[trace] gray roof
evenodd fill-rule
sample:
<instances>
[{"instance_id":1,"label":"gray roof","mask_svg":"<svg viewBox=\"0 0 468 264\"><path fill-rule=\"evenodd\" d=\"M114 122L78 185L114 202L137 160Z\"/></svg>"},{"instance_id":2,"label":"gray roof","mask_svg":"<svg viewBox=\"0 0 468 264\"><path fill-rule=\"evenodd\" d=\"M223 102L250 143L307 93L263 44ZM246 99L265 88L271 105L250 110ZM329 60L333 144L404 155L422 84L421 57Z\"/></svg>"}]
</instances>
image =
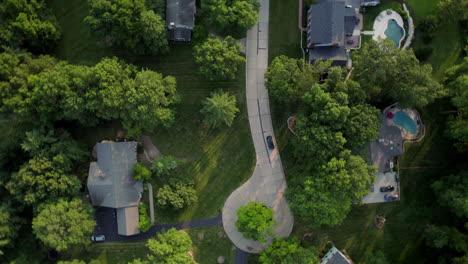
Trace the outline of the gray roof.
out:
<instances>
[{"instance_id":1,"label":"gray roof","mask_svg":"<svg viewBox=\"0 0 468 264\"><path fill-rule=\"evenodd\" d=\"M353 8L345 8L345 13L344 24L345 34L352 34L354 30L356 23L356 10Z\"/></svg>"},{"instance_id":2,"label":"gray roof","mask_svg":"<svg viewBox=\"0 0 468 264\"><path fill-rule=\"evenodd\" d=\"M322 259L321 264L353 264L353 261L346 256L340 251L335 247L333 246L326 254Z\"/></svg>"},{"instance_id":3,"label":"gray roof","mask_svg":"<svg viewBox=\"0 0 468 264\"><path fill-rule=\"evenodd\" d=\"M138 226L139 221L139 217L138 206L130 206L132 207L119 208L115 211L117 211L117 216L118 234L127 236L139 234L140 232Z\"/></svg>"},{"instance_id":4,"label":"gray roof","mask_svg":"<svg viewBox=\"0 0 468 264\"><path fill-rule=\"evenodd\" d=\"M170 39L177 41L191 41L191 34L194 27L195 19L195 13L196 9L195 4L195 0L166 0L166 21L169 33Z\"/></svg>"},{"instance_id":5,"label":"gray roof","mask_svg":"<svg viewBox=\"0 0 468 264\"><path fill-rule=\"evenodd\" d=\"M318 3L312 5L308 12L308 47L315 46L322 44L326 44L330 45L338 43L343 43L344 35L344 27L345 5L344 0L322 0Z\"/></svg>"},{"instance_id":6,"label":"gray roof","mask_svg":"<svg viewBox=\"0 0 468 264\"><path fill-rule=\"evenodd\" d=\"M309 49L309 58L310 62L312 62L316 60L332 60L332 66L346 66L346 64L348 60L348 56L345 50L344 46L335 47L331 46L333 47L316 47L312 49Z\"/></svg>"},{"instance_id":7,"label":"gray roof","mask_svg":"<svg viewBox=\"0 0 468 264\"><path fill-rule=\"evenodd\" d=\"M136 156L136 142L105 142L101 143L97 143L96 149L98 162L91 162L87 184L92 204L112 208L119 208L133 206L137 206L143 189L142 182L135 181L132 176L132 170L137 161Z\"/></svg>"}]
</instances>

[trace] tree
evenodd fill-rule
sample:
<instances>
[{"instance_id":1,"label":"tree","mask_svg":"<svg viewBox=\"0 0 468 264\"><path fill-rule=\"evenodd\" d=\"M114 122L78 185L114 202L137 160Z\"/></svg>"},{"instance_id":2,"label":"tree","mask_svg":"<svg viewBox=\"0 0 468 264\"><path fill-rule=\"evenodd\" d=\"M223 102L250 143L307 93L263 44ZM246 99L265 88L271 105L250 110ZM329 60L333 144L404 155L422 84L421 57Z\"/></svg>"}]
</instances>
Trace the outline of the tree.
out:
<instances>
[{"instance_id":1,"label":"tree","mask_svg":"<svg viewBox=\"0 0 468 264\"><path fill-rule=\"evenodd\" d=\"M239 110L236 106L236 97L228 93L221 90L211 93L211 97L205 99L202 103L203 106L200 112L205 115L205 123L209 124L213 126L213 128L218 128L224 125L231 127L236 115Z\"/></svg>"},{"instance_id":2,"label":"tree","mask_svg":"<svg viewBox=\"0 0 468 264\"><path fill-rule=\"evenodd\" d=\"M171 178L168 183L159 189L156 195L156 200L159 205L164 207L167 206L177 209L181 209L191 205L192 204L197 201L197 196L193 181L187 180L183 180L176 178Z\"/></svg>"},{"instance_id":3,"label":"tree","mask_svg":"<svg viewBox=\"0 0 468 264\"><path fill-rule=\"evenodd\" d=\"M465 11L468 10L468 0L440 0L437 5L438 9L438 14L441 18L442 19L452 19L460 21L467 20L468 20L468 13Z\"/></svg>"},{"instance_id":4,"label":"tree","mask_svg":"<svg viewBox=\"0 0 468 264\"><path fill-rule=\"evenodd\" d=\"M208 24L214 27L220 32L230 32L236 34L234 35L242 36L246 31L257 23L260 5L257 1L249 0L210 0L203 4L203 12L207 17Z\"/></svg>"},{"instance_id":5,"label":"tree","mask_svg":"<svg viewBox=\"0 0 468 264\"><path fill-rule=\"evenodd\" d=\"M277 224L276 220L273 221L274 211L263 204L255 201L251 201L246 205L239 208L237 212L238 220L234 223L240 233L241 232L245 238L252 239L261 242L266 242L267 236L273 236L276 234L272 231Z\"/></svg>"},{"instance_id":6,"label":"tree","mask_svg":"<svg viewBox=\"0 0 468 264\"><path fill-rule=\"evenodd\" d=\"M60 199L55 203L44 205L40 210L37 216L33 218L32 225L33 231L37 238L41 240L45 244L59 251L63 251L75 245L86 245L90 243L90 238L94 230L96 223L93 218L93 212L92 207L86 204L82 201L78 199L74 199L70 201L64 199Z\"/></svg>"},{"instance_id":7,"label":"tree","mask_svg":"<svg viewBox=\"0 0 468 264\"><path fill-rule=\"evenodd\" d=\"M145 166L140 163L138 163L134 165L133 170L133 178L137 181L150 181L152 177L151 171L145 167Z\"/></svg>"},{"instance_id":8,"label":"tree","mask_svg":"<svg viewBox=\"0 0 468 264\"><path fill-rule=\"evenodd\" d=\"M370 105L366 104L360 104L362 105L350 106L350 113L347 120L347 123L344 127L344 135L347 140L347 144L351 149L356 148L362 147L372 141L377 139L382 122L379 116L380 111L376 108Z\"/></svg>"},{"instance_id":9,"label":"tree","mask_svg":"<svg viewBox=\"0 0 468 264\"><path fill-rule=\"evenodd\" d=\"M439 249L447 246L452 249L459 252L466 252L468 249L468 235L459 232L456 228L447 226L442 226L428 225L425 229L426 240L426 244L430 247L437 248Z\"/></svg>"},{"instance_id":10,"label":"tree","mask_svg":"<svg viewBox=\"0 0 468 264\"><path fill-rule=\"evenodd\" d=\"M73 260L65 261L58 261L57 264L86 264L86 262L82 260L74 259Z\"/></svg>"},{"instance_id":11,"label":"tree","mask_svg":"<svg viewBox=\"0 0 468 264\"><path fill-rule=\"evenodd\" d=\"M203 76L210 80L231 80L235 78L239 69L246 61L244 57L241 53L241 47L232 37L228 36L224 39L220 39L210 36L205 42L195 46L193 54L200 71Z\"/></svg>"},{"instance_id":12,"label":"tree","mask_svg":"<svg viewBox=\"0 0 468 264\"><path fill-rule=\"evenodd\" d=\"M374 102L386 101L390 100L399 102L404 107L422 107L445 95L446 91L439 83L432 78L432 68L429 64L421 65L415 56L412 50L402 50L396 47L392 41L388 40L384 40L380 42L372 41L365 42L359 51L352 54L355 71L354 75L360 85Z\"/></svg>"},{"instance_id":13,"label":"tree","mask_svg":"<svg viewBox=\"0 0 468 264\"><path fill-rule=\"evenodd\" d=\"M446 176L432 183L432 188L438 198L438 200L441 205L449 207L453 213L459 217L468 217L468 171L462 171L457 174Z\"/></svg>"},{"instance_id":14,"label":"tree","mask_svg":"<svg viewBox=\"0 0 468 264\"><path fill-rule=\"evenodd\" d=\"M20 228L22 220L16 214L15 210L7 203L0 204L0 256L4 254L3 250L9 248L13 247L13 242L18 235L18 232Z\"/></svg>"},{"instance_id":15,"label":"tree","mask_svg":"<svg viewBox=\"0 0 468 264\"><path fill-rule=\"evenodd\" d=\"M368 187L374 180L377 169L367 164L365 160L358 156L350 155L350 151L345 151L340 154L338 158L334 157L330 159L328 163L317 168L312 173L313 176L293 177L290 186L287 191L287 195L293 212L308 222L311 226L316 227L323 225L333 226L345 219L351 207L351 203L356 200L360 200L369 193Z\"/></svg>"},{"instance_id":16,"label":"tree","mask_svg":"<svg viewBox=\"0 0 468 264\"><path fill-rule=\"evenodd\" d=\"M321 89L319 85L313 85L310 90L305 93L303 97L303 105L298 114L296 124L295 130L297 137L294 142L295 148L295 154L297 158L313 158L315 164L320 164L320 162L325 161L341 152L346 141L343 135L342 128L346 123L350 110L347 104L347 98L346 94L336 92L333 96Z\"/></svg>"},{"instance_id":17,"label":"tree","mask_svg":"<svg viewBox=\"0 0 468 264\"><path fill-rule=\"evenodd\" d=\"M136 54L147 54L152 55L168 51L168 43L165 30L165 21L158 15L153 12L148 10L145 4L145 0L128 1L124 0L88 0L90 13L84 20L93 31L107 43L111 45L121 45Z\"/></svg>"},{"instance_id":18,"label":"tree","mask_svg":"<svg viewBox=\"0 0 468 264\"><path fill-rule=\"evenodd\" d=\"M328 92L333 95L333 94L338 93L346 94L348 98L348 102L352 105L364 104L369 98L367 93L360 87L359 83L351 79L346 79L348 73L345 68L339 67L332 67L324 70L328 70L326 79L322 86L323 90Z\"/></svg>"},{"instance_id":19,"label":"tree","mask_svg":"<svg viewBox=\"0 0 468 264\"><path fill-rule=\"evenodd\" d=\"M172 228L167 231L162 233L158 233L155 238L149 239L146 245L150 251L150 255L148 257L151 263L172 264L172 263L185 264L191 264L195 263L191 257L188 253L192 247L192 242L189 235L183 231L179 231L174 228Z\"/></svg>"},{"instance_id":20,"label":"tree","mask_svg":"<svg viewBox=\"0 0 468 264\"><path fill-rule=\"evenodd\" d=\"M259 259L260 263L269 264L314 264L318 263L318 257L313 253L318 251L314 249L307 249L300 246L298 240L293 239L274 238L273 243L263 250L261 251Z\"/></svg>"},{"instance_id":21,"label":"tree","mask_svg":"<svg viewBox=\"0 0 468 264\"><path fill-rule=\"evenodd\" d=\"M42 53L48 51L53 47L55 42L61 37L61 34L55 17L51 9L47 7L45 1L41 0L29 1L7 0L2 2L0 9L0 38L0 47L23 48L28 48L35 52Z\"/></svg>"},{"instance_id":22,"label":"tree","mask_svg":"<svg viewBox=\"0 0 468 264\"><path fill-rule=\"evenodd\" d=\"M158 157L153 160L153 164L151 169L158 177L166 176L170 173L169 172L177 167L181 164L182 164L182 161L173 159L173 156L169 155L168 156Z\"/></svg>"},{"instance_id":23,"label":"tree","mask_svg":"<svg viewBox=\"0 0 468 264\"><path fill-rule=\"evenodd\" d=\"M312 64L306 63L301 59L294 59L282 55L275 58L271 63L267 70L265 77L267 79L266 86L268 88L270 95L280 102L288 103L296 101L302 98L302 97L312 86L320 81L320 75L325 73L326 69L330 67L332 61L317 61Z\"/></svg>"},{"instance_id":24,"label":"tree","mask_svg":"<svg viewBox=\"0 0 468 264\"><path fill-rule=\"evenodd\" d=\"M457 109L457 115L449 117L448 128L448 134L456 141L455 145L459 151L464 151L468 150L468 90L465 88L468 87L468 57L465 57L462 63L448 69L445 74L445 84L448 89L449 87L450 94L452 98L452 103Z\"/></svg>"},{"instance_id":25,"label":"tree","mask_svg":"<svg viewBox=\"0 0 468 264\"><path fill-rule=\"evenodd\" d=\"M27 163L22 166L18 172L12 174L10 181L6 185L7 190L19 201L25 204L35 206L47 200L52 201L65 196L72 196L76 194L82 186L76 176L68 174L71 165L64 155L58 154L52 158L48 158L41 156L34 157Z\"/></svg>"}]
</instances>

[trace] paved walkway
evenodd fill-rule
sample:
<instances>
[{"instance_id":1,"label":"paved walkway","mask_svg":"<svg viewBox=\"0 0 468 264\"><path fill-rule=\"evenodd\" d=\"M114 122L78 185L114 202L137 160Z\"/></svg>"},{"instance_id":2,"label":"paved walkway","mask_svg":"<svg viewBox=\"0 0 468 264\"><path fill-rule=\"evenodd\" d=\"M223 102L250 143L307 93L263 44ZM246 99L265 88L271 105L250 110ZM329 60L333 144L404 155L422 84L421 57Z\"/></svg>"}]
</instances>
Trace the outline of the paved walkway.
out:
<instances>
[{"instance_id":1,"label":"paved walkway","mask_svg":"<svg viewBox=\"0 0 468 264\"><path fill-rule=\"evenodd\" d=\"M407 23L408 21L408 35L404 44L402 48L404 50L408 49L411 44L413 38L414 32L414 25L413 20L408 9L407 8L407 7L404 2L403 5L403 10L407 12L408 16Z\"/></svg>"},{"instance_id":2,"label":"paved walkway","mask_svg":"<svg viewBox=\"0 0 468 264\"><path fill-rule=\"evenodd\" d=\"M246 52L247 58L246 85L247 105L251 132L257 158L256 167L250 179L232 193L226 201L222 212L224 229L231 240L240 250L252 253L258 253L272 242L270 237L266 243L260 243L256 241L244 238L235 226L238 208L252 201L258 201L275 210L274 219L279 223L274 231L278 237L288 237L292 230L294 219L283 195L287 187L279 153L277 147L272 151L267 148L265 137L271 135L274 139L274 135L270 113L268 93L264 85L264 76L268 62L268 42L269 0L259 0L261 5L258 24L247 32L247 41Z\"/></svg>"},{"instance_id":3,"label":"paved walkway","mask_svg":"<svg viewBox=\"0 0 468 264\"><path fill-rule=\"evenodd\" d=\"M154 224L155 220L154 208L154 204L153 189L151 183L146 183L148 188L149 194L149 204L150 214L151 224Z\"/></svg>"},{"instance_id":4,"label":"paved walkway","mask_svg":"<svg viewBox=\"0 0 468 264\"><path fill-rule=\"evenodd\" d=\"M135 235L131 236L122 236L117 234L117 224L115 216L115 209L111 208L102 207L96 209L96 215L97 225L95 233L97 235L106 235L106 242L117 241L125 241L146 240L155 236L155 235L163 230L166 230L174 227L179 230L214 226L222 226L222 216L220 215L212 218L199 220L190 221L178 223L165 224L155 225L151 227L149 231Z\"/></svg>"}]
</instances>

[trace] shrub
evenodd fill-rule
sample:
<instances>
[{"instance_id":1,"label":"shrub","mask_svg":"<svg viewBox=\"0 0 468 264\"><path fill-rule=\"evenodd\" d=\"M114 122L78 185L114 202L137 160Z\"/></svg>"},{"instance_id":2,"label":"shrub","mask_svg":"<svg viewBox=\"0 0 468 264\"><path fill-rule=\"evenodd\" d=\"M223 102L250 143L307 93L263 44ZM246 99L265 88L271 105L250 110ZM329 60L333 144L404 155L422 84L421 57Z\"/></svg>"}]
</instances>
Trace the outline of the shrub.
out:
<instances>
[{"instance_id":1,"label":"shrub","mask_svg":"<svg viewBox=\"0 0 468 264\"><path fill-rule=\"evenodd\" d=\"M139 215L139 219L138 228L139 228L141 232L145 232L149 230L151 227L152 226L150 218L147 211L148 209L147 205L141 202L140 202L138 207Z\"/></svg>"},{"instance_id":2,"label":"shrub","mask_svg":"<svg viewBox=\"0 0 468 264\"><path fill-rule=\"evenodd\" d=\"M196 192L194 188L194 184L192 180L185 180L174 178L169 180L169 184L164 185L163 187L159 189L156 196L157 200L157 204L164 207L171 207L177 209L181 209L190 205L197 201L197 197Z\"/></svg>"},{"instance_id":3,"label":"shrub","mask_svg":"<svg viewBox=\"0 0 468 264\"><path fill-rule=\"evenodd\" d=\"M133 170L133 178L137 181L150 181L152 177L152 174L150 170L140 163L138 163L134 165Z\"/></svg>"},{"instance_id":4,"label":"shrub","mask_svg":"<svg viewBox=\"0 0 468 264\"><path fill-rule=\"evenodd\" d=\"M184 162L180 160L176 160L170 155L162 157L161 157L154 159L152 167L152 171L158 176L163 176L168 175L169 171L173 170L175 168L183 163Z\"/></svg>"}]
</instances>

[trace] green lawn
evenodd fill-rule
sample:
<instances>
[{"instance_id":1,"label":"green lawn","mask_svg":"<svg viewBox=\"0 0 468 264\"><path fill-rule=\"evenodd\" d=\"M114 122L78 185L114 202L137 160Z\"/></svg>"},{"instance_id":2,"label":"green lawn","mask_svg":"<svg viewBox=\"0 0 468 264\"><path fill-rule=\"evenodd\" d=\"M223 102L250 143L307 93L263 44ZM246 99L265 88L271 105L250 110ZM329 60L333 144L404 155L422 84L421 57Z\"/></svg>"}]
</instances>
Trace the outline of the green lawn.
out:
<instances>
[{"instance_id":1,"label":"green lawn","mask_svg":"<svg viewBox=\"0 0 468 264\"><path fill-rule=\"evenodd\" d=\"M366 11L364 12L363 13L363 31L372 31L375 18L377 17L379 13L385 10L390 8L395 9L400 4L394 0L382 0L380 4L374 7L366 7Z\"/></svg>"},{"instance_id":2,"label":"green lawn","mask_svg":"<svg viewBox=\"0 0 468 264\"><path fill-rule=\"evenodd\" d=\"M275 56L284 55L295 58L301 58L302 54L300 46L301 33L298 27L298 11L299 1L293 0L270 0L269 31L269 42L268 46L269 50L269 61L273 60Z\"/></svg>"},{"instance_id":3,"label":"green lawn","mask_svg":"<svg viewBox=\"0 0 468 264\"><path fill-rule=\"evenodd\" d=\"M225 257L225 264L234 264L235 260L235 247L226 235L222 227L208 227L206 228L202 228L192 229L188 230L188 233L192 239L193 243L193 247L192 252L195 259L197 263L202 264L210 264L217 263L217 259L220 255ZM199 234L204 234L202 239L199 238Z\"/></svg>"}]
</instances>

